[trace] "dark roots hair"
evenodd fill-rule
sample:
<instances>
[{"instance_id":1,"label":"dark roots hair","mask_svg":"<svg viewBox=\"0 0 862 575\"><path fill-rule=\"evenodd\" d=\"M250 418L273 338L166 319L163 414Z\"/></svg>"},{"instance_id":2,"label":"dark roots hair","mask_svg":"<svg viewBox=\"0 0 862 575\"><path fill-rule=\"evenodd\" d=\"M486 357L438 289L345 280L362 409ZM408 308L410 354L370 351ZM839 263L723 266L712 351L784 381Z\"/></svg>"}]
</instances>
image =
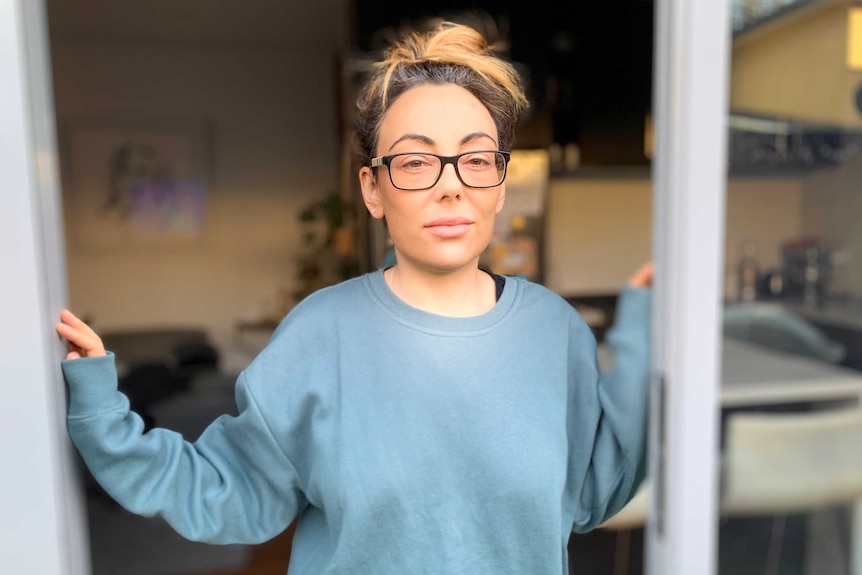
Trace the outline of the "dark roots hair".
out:
<instances>
[{"instance_id":1,"label":"dark roots hair","mask_svg":"<svg viewBox=\"0 0 862 575\"><path fill-rule=\"evenodd\" d=\"M472 93L488 110L496 125L501 150L512 150L515 125L528 104L519 75L512 65L493 54L486 39L472 27L444 21L429 32L407 32L387 51L383 60L375 64L375 69L358 101L358 112L355 123L358 148L361 163L366 166L375 153L382 118L388 108L399 95L414 87L426 84L452 84L460 86Z\"/></svg>"}]
</instances>

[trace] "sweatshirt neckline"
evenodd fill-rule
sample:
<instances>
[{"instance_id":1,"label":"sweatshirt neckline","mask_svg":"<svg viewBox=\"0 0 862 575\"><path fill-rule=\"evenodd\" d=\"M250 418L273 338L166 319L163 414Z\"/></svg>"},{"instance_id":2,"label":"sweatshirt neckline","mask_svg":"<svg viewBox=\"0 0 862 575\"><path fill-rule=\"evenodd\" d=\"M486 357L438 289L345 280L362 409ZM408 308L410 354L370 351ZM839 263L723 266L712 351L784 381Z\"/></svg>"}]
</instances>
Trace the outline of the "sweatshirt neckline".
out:
<instances>
[{"instance_id":1,"label":"sweatshirt neckline","mask_svg":"<svg viewBox=\"0 0 862 575\"><path fill-rule=\"evenodd\" d=\"M366 284L373 297L389 315L401 323L420 330L442 335L465 335L478 334L490 330L507 317L513 309L520 290L519 281L512 277L507 277L501 294L494 307L481 315L466 317L453 317L434 314L409 305L395 295L385 281L382 269L366 274Z\"/></svg>"}]
</instances>

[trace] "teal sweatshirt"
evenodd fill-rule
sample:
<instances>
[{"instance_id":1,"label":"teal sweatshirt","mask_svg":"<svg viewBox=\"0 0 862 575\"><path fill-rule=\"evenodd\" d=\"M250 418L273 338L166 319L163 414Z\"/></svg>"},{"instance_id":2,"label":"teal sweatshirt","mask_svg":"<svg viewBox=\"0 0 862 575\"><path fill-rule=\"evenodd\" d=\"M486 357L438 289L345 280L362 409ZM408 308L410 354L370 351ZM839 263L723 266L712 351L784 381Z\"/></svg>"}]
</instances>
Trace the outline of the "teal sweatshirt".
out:
<instances>
[{"instance_id":1,"label":"teal sweatshirt","mask_svg":"<svg viewBox=\"0 0 862 575\"><path fill-rule=\"evenodd\" d=\"M572 530L589 531L626 504L642 477L646 427L648 380L649 291L624 288L619 299L616 322L607 339L614 354L614 371L598 374L595 341L585 321L562 298L540 285L509 277L495 307L483 315L466 318L443 317L416 309L396 298L378 271L320 291L302 301L282 322L264 351L239 375L235 392L240 415L219 417L193 445L174 432L158 428L143 434L143 424L118 389L113 355L62 362L69 389L68 428L73 441L97 480L122 506L143 516L159 515L188 539L217 543L257 543L277 535L299 514L289 569L289 574L558 574L567 572L567 541Z\"/></svg>"}]
</instances>

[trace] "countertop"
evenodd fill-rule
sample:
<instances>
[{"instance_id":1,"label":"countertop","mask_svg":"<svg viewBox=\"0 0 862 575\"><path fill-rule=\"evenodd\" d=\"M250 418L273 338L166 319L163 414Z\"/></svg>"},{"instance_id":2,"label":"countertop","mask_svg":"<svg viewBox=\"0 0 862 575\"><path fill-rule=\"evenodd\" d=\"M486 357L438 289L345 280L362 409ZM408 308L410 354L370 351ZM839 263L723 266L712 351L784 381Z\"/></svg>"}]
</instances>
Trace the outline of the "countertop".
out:
<instances>
[{"instance_id":1,"label":"countertop","mask_svg":"<svg viewBox=\"0 0 862 575\"><path fill-rule=\"evenodd\" d=\"M781 300L775 301L786 309L816 324L845 328L862 332L862 299L841 299L839 300L828 300L822 303L814 305L808 305L798 300Z\"/></svg>"}]
</instances>

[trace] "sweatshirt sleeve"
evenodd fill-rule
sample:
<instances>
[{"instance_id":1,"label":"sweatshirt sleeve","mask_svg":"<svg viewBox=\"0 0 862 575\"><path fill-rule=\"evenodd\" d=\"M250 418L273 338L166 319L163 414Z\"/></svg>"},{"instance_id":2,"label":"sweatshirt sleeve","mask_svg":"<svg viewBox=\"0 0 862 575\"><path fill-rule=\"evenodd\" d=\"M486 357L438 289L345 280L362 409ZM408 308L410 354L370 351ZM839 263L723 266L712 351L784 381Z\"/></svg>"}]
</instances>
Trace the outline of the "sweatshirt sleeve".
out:
<instances>
[{"instance_id":1,"label":"sweatshirt sleeve","mask_svg":"<svg viewBox=\"0 0 862 575\"><path fill-rule=\"evenodd\" d=\"M595 340L590 336L591 345L577 345L572 364L573 376L579 379L571 407L569 434L584 440L573 440L570 465L573 473L580 476L578 500L573 529L578 532L589 531L617 512L631 499L644 477L650 371L650 316L651 290L625 286L620 294L614 326L607 334L606 341L613 355L613 367L603 374L597 369Z\"/></svg>"},{"instance_id":2,"label":"sweatshirt sleeve","mask_svg":"<svg viewBox=\"0 0 862 575\"><path fill-rule=\"evenodd\" d=\"M144 433L141 417L130 411L128 399L117 390L117 377L112 354L105 357L65 360L62 365L69 390L68 429L73 442L96 479L115 500L130 511L145 516L161 515L177 532L189 539L211 543L257 543L271 538L284 529L306 503L295 468L272 434L253 393L248 370L240 375L235 389L239 416L222 416L210 425L195 443L188 443L179 433L157 428Z\"/></svg>"}]
</instances>

